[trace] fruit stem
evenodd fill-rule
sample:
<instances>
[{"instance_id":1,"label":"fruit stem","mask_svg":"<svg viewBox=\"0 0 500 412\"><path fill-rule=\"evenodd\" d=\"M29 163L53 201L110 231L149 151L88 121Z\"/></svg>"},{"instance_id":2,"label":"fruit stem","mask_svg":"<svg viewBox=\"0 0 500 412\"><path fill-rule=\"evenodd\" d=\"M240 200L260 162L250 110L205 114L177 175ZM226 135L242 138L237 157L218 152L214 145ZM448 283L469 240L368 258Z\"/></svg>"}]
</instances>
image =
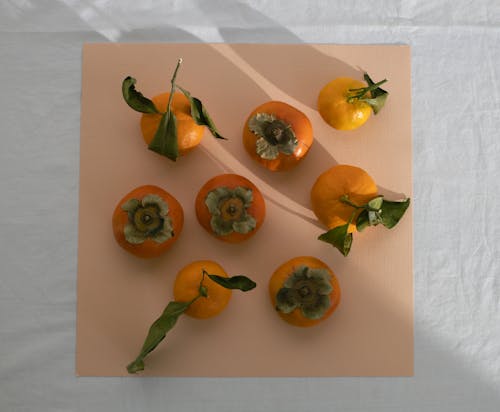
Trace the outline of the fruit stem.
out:
<instances>
[{"instance_id":1,"label":"fruit stem","mask_svg":"<svg viewBox=\"0 0 500 412\"><path fill-rule=\"evenodd\" d=\"M346 194L345 194L340 197L340 201L357 209L364 209L364 207L362 206L357 205L351 201L350 200L348 195Z\"/></svg>"},{"instance_id":2,"label":"fruit stem","mask_svg":"<svg viewBox=\"0 0 500 412\"><path fill-rule=\"evenodd\" d=\"M182 58L179 58L175 69L173 75L171 79L171 90L168 101L167 108L167 114L170 110L170 108L173 97L173 95L175 91L175 82L179 68L182 63Z\"/></svg>"},{"instance_id":3,"label":"fruit stem","mask_svg":"<svg viewBox=\"0 0 500 412\"><path fill-rule=\"evenodd\" d=\"M348 88L348 92L352 93L354 92L355 94L351 96L348 96L347 100L350 104L351 103L355 100L362 98L367 93L377 89L381 85L387 82L387 78L381 81L373 84L369 86L361 88L349 89Z\"/></svg>"}]
</instances>

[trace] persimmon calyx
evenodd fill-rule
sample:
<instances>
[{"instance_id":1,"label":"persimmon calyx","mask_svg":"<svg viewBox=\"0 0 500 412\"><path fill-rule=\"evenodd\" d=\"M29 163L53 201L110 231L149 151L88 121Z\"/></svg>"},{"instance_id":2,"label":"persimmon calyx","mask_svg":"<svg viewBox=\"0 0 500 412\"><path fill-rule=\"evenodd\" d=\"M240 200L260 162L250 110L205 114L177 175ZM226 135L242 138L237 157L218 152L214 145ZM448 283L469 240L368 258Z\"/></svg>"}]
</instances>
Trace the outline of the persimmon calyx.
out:
<instances>
[{"instance_id":1,"label":"persimmon calyx","mask_svg":"<svg viewBox=\"0 0 500 412\"><path fill-rule=\"evenodd\" d=\"M303 265L296 268L285 281L282 288L278 292L276 296L276 310L287 315L299 307L303 316L309 319L320 319L326 312L329 308L331 304L329 296L333 289L331 283L331 277L328 271L322 268L313 268Z\"/></svg>"},{"instance_id":2,"label":"persimmon calyx","mask_svg":"<svg viewBox=\"0 0 500 412\"><path fill-rule=\"evenodd\" d=\"M257 225L256 219L246 211L252 205L253 199L253 193L251 189L239 186L233 189L225 187L218 187L208 193L205 199L205 204L211 216L210 225L214 233L220 236L224 236L234 232L244 234L248 233L255 229Z\"/></svg>"},{"instance_id":3,"label":"persimmon calyx","mask_svg":"<svg viewBox=\"0 0 500 412\"><path fill-rule=\"evenodd\" d=\"M184 94L190 103L191 115L196 124L207 127L215 138L227 140L218 131L206 108L203 104L200 99L192 96L187 90L176 84L176 79L178 71L182 62L182 58L179 58L170 82L171 86L166 112L163 113L159 111L151 100L143 96L143 94L135 89L136 79L129 76L124 79L122 85L122 92L124 99L129 106L136 111L143 113L161 115L161 117L158 127L152 140L148 147L149 149L174 161L179 157L177 129L177 121L171 107L173 96L177 89Z\"/></svg>"},{"instance_id":4,"label":"persimmon calyx","mask_svg":"<svg viewBox=\"0 0 500 412\"><path fill-rule=\"evenodd\" d=\"M298 145L298 141L291 125L271 114L267 113L257 113L249 119L248 126L251 132L258 136L256 143L256 152L262 159L273 160L279 156L279 152L288 155L292 155Z\"/></svg>"},{"instance_id":5,"label":"persimmon calyx","mask_svg":"<svg viewBox=\"0 0 500 412\"><path fill-rule=\"evenodd\" d=\"M121 205L121 209L128 213L128 222L124 228L124 233L126 241L132 244L142 244L149 238L158 243L163 243L174 236L172 221L168 214L169 208L167 203L159 196L155 194L149 194L140 199L130 199Z\"/></svg>"},{"instance_id":6,"label":"persimmon calyx","mask_svg":"<svg viewBox=\"0 0 500 412\"><path fill-rule=\"evenodd\" d=\"M193 303L199 299L208 297L208 288L202 283L207 275L211 280L228 289L238 289L245 292L250 290L256 287L256 283L245 276L241 275L226 278L216 275L209 274L204 270L202 270L202 278L198 290L198 295L188 302L170 301L161 315L152 325L149 330L140 352L136 359L126 366L128 373L133 374L145 370L145 365L144 360L148 354L154 350L159 345L166 335L175 325L178 319Z\"/></svg>"},{"instance_id":7,"label":"persimmon calyx","mask_svg":"<svg viewBox=\"0 0 500 412\"><path fill-rule=\"evenodd\" d=\"M388 96L388 92L380 87L379 86L387 82L387 79L374 83L373 81L367 73L364 73L364 78L368 85L367 87L352 89L348 90L347 103L353 103L356 101L360 101L364 102L369 105L372 109L375 115L382 109L385 104L386 100Z\"/></svg>"}]
</instances>

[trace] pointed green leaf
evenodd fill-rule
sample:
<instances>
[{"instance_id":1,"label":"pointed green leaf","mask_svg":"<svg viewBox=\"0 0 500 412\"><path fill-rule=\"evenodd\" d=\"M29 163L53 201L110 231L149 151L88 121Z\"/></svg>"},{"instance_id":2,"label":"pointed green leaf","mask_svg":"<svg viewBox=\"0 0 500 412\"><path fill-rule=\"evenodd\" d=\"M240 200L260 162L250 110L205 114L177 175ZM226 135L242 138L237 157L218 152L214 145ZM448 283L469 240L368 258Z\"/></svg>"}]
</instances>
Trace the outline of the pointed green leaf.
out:
<instances>
[{"instance_id":1,"label":"pointed green leaf","mask_svg":"<svg viewBox=\"0 0 500 412\"><path fill-rule=\"evenodd\" d=\"M366 227L370 226L370 224L368 216L368 210L363 210L359 215L356 221L356 228L358 232L362 232Z\"/></svg>"},{"instance_id":2,"label":"pointed green leaf","mask_svg":"<svg viewBox=\"0 0 500 412\"><path fill-rule=\"evenodd\" d=\"M175 162L179 155L177 137L177 123L176 118L173 112L167 111L167 113L163 114L160 123L153 139L149 145L149 149L164 156Z\"/></svg>"},{"instance_id":3,"label":"pointed green leaf","mask_svg":"<svg viewBox=\"0 0 500 412\"><path fill-rule=\"evenodd\" d=\"M136 79L129 76L123 80L122 87L122 92L124 99L129 106L133 109L139 112L144 113L160 113L155 106L153 102L149 99L145 97L138 91L135 88Z\"/></svg>"},{"instance_id":4,"label":"pointed green leaf","mask_svg":"<svg viewBox=\"0 0 500 412\"><path fill-rule=\"evenodd\" d=\"M403 201L390 201L384 200L382 205L380 214L382 223L384 226L390 229L394 227L399 221L402 217L411 203L409 198Z\"/></svg>"},{"instance_id":5,"label":"pointed green leaf","mask_svg":"<svg viewBox=\"0 0 500 412\"><path fill-rule=\"evenodd\" d=\"M245 292L250 290L256 287L256 283L247 277L246 276L238 275L229 278L211 274L208 274L209 278L220 285L227 289L237 289Z\"/></svg>"},{"instance_id":6,"label":"pointed green leaf","mask_svg":"<svg viewBox=\"0 0 500 412\"><path fill-rule=\"evenodd\" d=\"M344 225L336 227L324 233L317 238L320 240L329 243L336 248L345 256L347 256L350 250L352 244L353 238L352 233L348 233L348 230L350 222Z\"/></svg>"},{"instance_id":7,"label":"pointed green leaf","mask_svg":"<svg viewBox=\"0 0 500 412\"><path fill-rule=\"evenodd\" d=\"M128 373L135 373L144 369L144 358L157 347L160 342L165 338L167 332L171 330L175 325L180 315L186 311L194 300L187 302L179 302L173 301L169 303L159 318L151 326L140 353L136 359L127 366Z\"/></svg>"},{"instance_id":8,"label":"pointed green leaf","mask_svg":"<svg viewBox=\"0 0 500 412\"><path fill-rule=\"evenodd\" d=\"M210 131L214 137L221 139L228 140L220 135L213 121L205 107L202 103L198 98L192 96L188 91L177 85L176 87L187 97L190 102L191 108L191 115L192 117L198 125L207 126Z\"/></svg>"}]
</instances>

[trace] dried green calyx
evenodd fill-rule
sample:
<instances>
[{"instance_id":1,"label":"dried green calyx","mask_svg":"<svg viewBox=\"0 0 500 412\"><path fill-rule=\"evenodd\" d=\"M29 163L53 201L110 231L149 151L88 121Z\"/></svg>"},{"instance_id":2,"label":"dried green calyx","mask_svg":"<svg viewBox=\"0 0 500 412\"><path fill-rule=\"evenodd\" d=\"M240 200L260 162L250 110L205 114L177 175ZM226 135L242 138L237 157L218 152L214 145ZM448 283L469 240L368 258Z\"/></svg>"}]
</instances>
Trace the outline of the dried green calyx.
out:
<instances>
[{"instance_id":1,"label":"dried green calyx","mask_svg":"<svg viewBox=\"0 0 500 412\"><path fill-rule=\"evenodd\" d=\"M276 159L279 155L279 153L283 153L287 155L291 155L299 143L290 124L276 118L274 115L266 113L257 113L248 121L248 126L251 131L259 137L256 142L256 153L262 158L268 160Z\"/></svg>"},{"instance_id":2,"label":"dried green calyx","mask_svg":"<svg viewBox=\"0 0 500 412\"><path fill-rule=\"evenodd\" d=\"M230 189L226 187L219 187L209 192L206 197L205 203L212 217L210 222L212 230L219 236L224 236L234 232L244 234L248 233L256 228L256 221L254 217L247 213L247 209L251 206L253 199L253 194L251 189L238 186L234 189Z\"/></svg>"},{"instance_id":3,"label":"dried green calyx","mask_svg":"<svg viewBox=\"0 0 500 412\"><path fill-rule=\"evenodd\" d=\"M330 274L327 269L315 268L311 268L307 266L298 266L284 283L283 287L278 292L276 298L276 309L280 312L287 314L299 308L304 316L309 319L320 319L326 312L329 308L331 303L329 296L333 289L330 282L331 278Z\"/></svg>"},{"instance_id":4,"label":"dried green calyx","mask_svg":"<svg viewBox=\"0 0 500 412\"><path fill-rule=\"evenodd\" d=\"M151 239L158 243L162 243L174 236L171 219L168 215L169 210L168 205L160 196L153 194L149 194L142 198L142 200L133 198L124 203L121 208L128 213L128 218L129 222L125 225L124 232L126 241L132 244L141 244L147 239Z\"/></svg>"}]
</instances>

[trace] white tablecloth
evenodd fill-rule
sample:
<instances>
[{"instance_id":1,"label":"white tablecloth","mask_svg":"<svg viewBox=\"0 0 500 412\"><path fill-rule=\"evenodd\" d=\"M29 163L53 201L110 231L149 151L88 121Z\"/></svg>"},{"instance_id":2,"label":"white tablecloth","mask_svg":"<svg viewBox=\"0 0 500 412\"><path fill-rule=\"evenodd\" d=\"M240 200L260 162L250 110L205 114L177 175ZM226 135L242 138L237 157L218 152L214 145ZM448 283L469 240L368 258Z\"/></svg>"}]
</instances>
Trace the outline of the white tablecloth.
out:
<instances>
[{"instance_id":1,"label":"white tablecloth","mask_svg":"<svg viewBox=\"0 0 500 412\"><path fill-rule=\"evenodd\" d=\"M463 1L320 1L278 0L216 1L1 0L0 5L0 107L0 411L121 411L320 411L500 411L500 4L499 0ZM410 378L179 379L167 378L78 378L74 376L81 47L83 43L98 41L333 43L403 43L412 45L414 169L415 285L415 376Z\"/></svg>"}]
</instances>

